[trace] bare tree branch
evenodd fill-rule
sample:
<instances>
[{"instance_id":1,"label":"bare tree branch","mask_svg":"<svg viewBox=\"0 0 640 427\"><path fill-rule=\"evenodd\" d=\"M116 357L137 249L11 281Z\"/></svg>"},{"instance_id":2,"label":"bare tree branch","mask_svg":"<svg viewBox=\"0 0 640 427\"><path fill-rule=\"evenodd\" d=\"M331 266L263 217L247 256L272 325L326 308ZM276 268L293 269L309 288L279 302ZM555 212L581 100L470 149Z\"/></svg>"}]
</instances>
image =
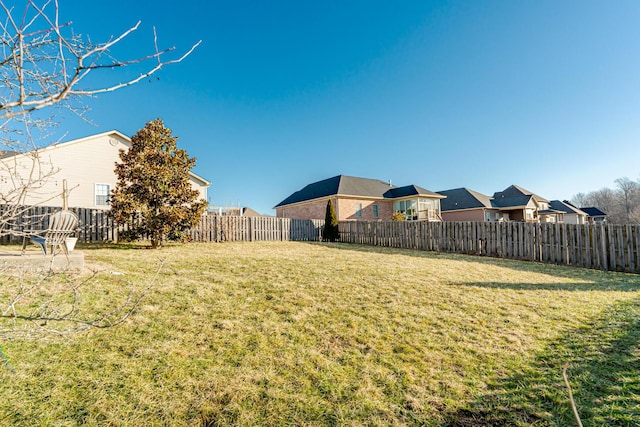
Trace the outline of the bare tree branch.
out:
<instances>
[{"instance_id":1,"label":"bare tree branch","mask_svg":"<svg viewBox=\"0 0 640 427\"><path fill-rule=\"evenodd\" d=\"M71 31L70 23L60 23L58 1L53 2L53 11L49 10L50 0L39 6L35 0L28 0L20 21L16 20L14 9L6 5L4 0L0 0L0 8L6 16L4 24L0 24L0 47L2 54L0 61L0 83L5 85L0 91L0 119L8 119L25 115L56 104L64 104L71 98L75 99L113 91L132 85L154 74L166 66L181 62L200 45L200 41L196 43L181 56L173 59L164 58L176 48L159 49L156 32L154 27L154 53L133 59L116 59L110 57L109 51L139 29L141 21L103 43L94 44L88 38L84 39ZM94 71L124 67L143 63L154 59L154 63L136 77L98 87L79 87L81 83Z\"/></svg>"},{"instance_id":2,"label":"bare tree branch","mask_svg":"<svg viewBox=\"0 0 640 427\"><path fill-rule=\"evenodd\" d=\"M573 395L571 387L568 378L567 374L567 370L569 365L569 361L564 365L562 373L564 381L568 391L571 407L575 417L578 426L581 427L583 426L578 411Z\"/></svg>"},{"instance_id":3,"label":"bare tree branch","mask_svg":"<svg viewBox=\"0 0 640 427\"><path fill-rule=\"evenodd\" d=\"M68 272L56 273L51 270L41 272L41 276L25 270L11 273L5 266L3 273L14 278L9 282L13 291L6 296L0 316L0 337L7 338L40 336L45 335L63 335L91 328L110 328L121 324L131 317L142 301L156 284L157 279L165 264L165 260L160 258L158 267L147 285L141 290L132 289L121 301L109 309L96 313L81 307L83 298L92 291L88 284L94 284L100 274L108 274L103 271L94 271L89 275L72 274Z\"/></svg>"},{"instance_id":4,"label":"bare tree branch","mask_svg":"<svg viewBox=\"0 0 640 427\"><path fill-rule=\"evenodd\" d=\"M144 56L116 59L111 53L112 49L126 42L140 29L140 22L101 43L93 43L89 37L82 37L74 32L70 22L60 22L60 6L57 0L25 0L21 9L10 0L0 0L0 236L8 234L19 235L18 218L22 221L28 202L42 204L60 195L40 195L39 191L54 180L57 170L38 148L51 143L49 129L57 124L53 115L42 119L42 112L36 115L31 113L55 106L68 110L82 118L86 108L84 100L102 93L111 92L134 84L153 75L166 66L181 62L199 46L199 41L178 58L172 57L175 47L158 48L158 35L153 27L153 50ZM115 70L129 67L141 71L136 77L120 78ZM106 75L113 76L110 82L91 85L90 75ZM15 154L21 154L21 163L16 162Z\"/></svg>"}]
</instances>

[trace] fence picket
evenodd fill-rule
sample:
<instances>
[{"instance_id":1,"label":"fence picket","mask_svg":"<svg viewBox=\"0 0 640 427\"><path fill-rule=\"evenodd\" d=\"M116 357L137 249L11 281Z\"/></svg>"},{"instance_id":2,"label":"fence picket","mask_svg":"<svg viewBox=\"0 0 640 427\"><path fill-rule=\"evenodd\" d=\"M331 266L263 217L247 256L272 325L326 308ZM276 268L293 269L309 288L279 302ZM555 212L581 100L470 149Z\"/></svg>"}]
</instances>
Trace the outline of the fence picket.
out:
<instances>
[{"instance_id":1,"label":"fence picket","mask_svg":"<svg viewBox=\"0 0 640 427\"><path fill-rule=\"evenodd\" d=\"M342 242L433 251L463 253L571 265L579 267L640 273L640 225L579 224L550 224L511 222L437 222L341 221L339 225L340 238ZM189 233L194 242L251 241L321 241L324 221L268 217L238 217L207 214ZM117 241L118 233L127 229L116 225L106 211L95 209L71 208L79 217L78 237L80 242ZM46 229L49 215L61 208L39 206L24 208L16 220L1 229L0 243L16 243L21 241L22 229ZM0 205L0 213L7 209Z\"/></svg>"}]
</instances>

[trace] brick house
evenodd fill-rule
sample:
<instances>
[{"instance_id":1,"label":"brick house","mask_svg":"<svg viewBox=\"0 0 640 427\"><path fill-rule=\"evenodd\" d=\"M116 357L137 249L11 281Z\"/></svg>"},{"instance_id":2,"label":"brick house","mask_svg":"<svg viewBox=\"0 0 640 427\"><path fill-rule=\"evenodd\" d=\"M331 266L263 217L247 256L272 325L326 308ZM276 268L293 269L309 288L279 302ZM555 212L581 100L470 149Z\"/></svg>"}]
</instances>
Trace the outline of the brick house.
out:
<instances>
[{"instance_id":1,"label":"brick house","mask_svg":"<svg viewBox=\"0 0 640 427\"><path fill-rule=\"evenodd\" d=\"M519 186L511 185L505 190L494 193L492 197L483 194L466 188L461 188L437 192L447 198L442 201L442 216L444 221L513 221L550 223L563 222L564 211L552 208L550 201Z\"/></svg>"},{"instance_id":2,"label":"brick house","mask_svg":"<svg viewBox=\"0 0 640 427\"><path fill-rule=\"evenodd\" d=\"M295 192L274 207L277 217L286 218L309 219L324 219L328 200L332 200L338 220L389 220L395 211L402 212L407 220L441 221L440 208L440 200L446 197L415 185L397 187L379 180L341 175L312 183Z\"/></svg>"}]
</instances>

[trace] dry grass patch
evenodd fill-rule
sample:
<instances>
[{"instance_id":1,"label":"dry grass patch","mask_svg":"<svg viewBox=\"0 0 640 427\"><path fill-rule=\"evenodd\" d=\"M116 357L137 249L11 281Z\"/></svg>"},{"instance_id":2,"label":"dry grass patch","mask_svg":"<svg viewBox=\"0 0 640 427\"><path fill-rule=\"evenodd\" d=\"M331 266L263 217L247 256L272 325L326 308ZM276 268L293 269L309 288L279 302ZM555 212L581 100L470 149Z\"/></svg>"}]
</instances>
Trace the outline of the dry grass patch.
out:
<instances>
[{"instance_id":1,"label":"dry grass patch","mask_svg":"<svg viewBox=\"0 0 640 427\"><path fill-rule=\"evenodd\" d=\"M518 262L349 245L287 242L267 243L195 244L169 247L160 252L113 246L84 248L89 264L124 274L114 276L113 290L145 283L155 271L157 257L167 258L154 290L132 318L118 328L99 330L48 342L17 340L4 343L16 373L0 370L0 424L23 425L455 425L569 425L573 421L562 379L562 365L569 359L572 363L569 373L579 407L590 424L623 424L637 416L639 385L633 370L638 361L640 277ZM86 304L101 305L110 283L102 283Z\"/></svg>"}]
</instances>

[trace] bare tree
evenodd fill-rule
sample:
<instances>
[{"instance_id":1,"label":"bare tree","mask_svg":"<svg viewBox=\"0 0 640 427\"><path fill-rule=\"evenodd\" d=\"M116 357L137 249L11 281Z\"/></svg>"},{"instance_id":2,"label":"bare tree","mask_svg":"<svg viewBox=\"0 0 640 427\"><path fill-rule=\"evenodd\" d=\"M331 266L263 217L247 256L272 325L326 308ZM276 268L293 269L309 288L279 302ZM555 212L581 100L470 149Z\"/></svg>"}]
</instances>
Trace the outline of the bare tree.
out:
<instances>
[{"instance_id":1,"label":"bare tree","mask_svg":"<svg viewBox=\"0 0 640 427\"><path fill-rule=\"evenodd\" d=\"M640 203L640 183L633 181L626 177L623 177L615 180L617 187L617 194L619 201L620 209L622 216L622 222L627 223L633 223L638 221L638 210Z\"/></svg>"},{"instance_id":2,"label":"bare tree","mask_svg":"<svg viewBox=\"0 0 640 427\"><path fill-rule=\"evenodd\" d=\"M615 180L617 188L613 189L605 187L587 194L579 193L573 196L572 200L580 207L587 207L592 206L598 208L606 213L608 222L615 224L635 224L640 223L640 183L625 177Z\"/></svg>"},{"instance_id":3,"label":"bare tree","mask_svg":"<svg viewBox=\"0 0 640 427\"><path fill-rule=\"evenodd\" d=\"M0 62L0 79L4 87L0 95L0 119L7 119L28 114L40 109L64 102L71 108L78 98L114 91L139 82L155 73L167 65L182 62L201 42L195 43L185 54L173 59L164 59L174 48L159 50L154 28L155 51L141 58L118 60L110 55L110 50L139 28L140 22L105 42L95 44L71 31L70 23L60 23L59 18L59 8L57 0L37 3L33 0L28 0L24 9L17 11L0 0L0 7L6 15L4 22L0 22L0 43L4 54ZM149 61L149 67L136 77L101 87L85 87L81 86L92 73L104 70L111 70Z\"/></svg>"},{"instance_id":4,"label":"bare tree","mask_svg":"<svg viewBox=\"0 0 640 427\"><path fill-rule=\"evenodd\" d=\"M589 193L589 198L591 199L593 206L603 209L611 210L611 209L615 203L615 195L614 191L606 187L600 189Z\"/></svg>"},{"instance_id":5,"label":"bare tree","mask_svg":"<svg viewBox=\"0 0 640 427\"><path fill-rule=\"evenodd\" d=\"M581 192L572 196L571 201L573 205L579 208L582 207L589 207L590 204L589 199L587 194Z\"/></svg>"},{"instance_id":6,"label":"bare tree","mask_svg":"<svg viewBox=\"0 0 640 427\"><path fill-rule=\"evenodd\" d=\"M51 113L58 111L54 107L66 109L82 117L87 109L85 100L98 94L115 91L142 81L168 65L181 62L195 50L200 41L180 55L175 55L173 47L162 49L158 48L157 35L153 29L153 50L143 57L118 59L110 53L114 47L125 42L141 26L139 22L106 41L98 44L74 32L70 22L60 22L58 0L26 0L23 7L17 7L14 2L0 1L0 209L0 235L17 232L13 223L24 211L25 199L29 193L35 192L58 170L41 158L38 150L45 140L52 144L51 132L57 121L53 114L45 115L43 109ZM139 69L139 75L127 77L117 71L127 67ZM26 153L28 167L24 165L25 155L20 166L15 161L15 153ZM90 80L90 76L106 74L101 80Z\"/></svg>"}]
</instances>

